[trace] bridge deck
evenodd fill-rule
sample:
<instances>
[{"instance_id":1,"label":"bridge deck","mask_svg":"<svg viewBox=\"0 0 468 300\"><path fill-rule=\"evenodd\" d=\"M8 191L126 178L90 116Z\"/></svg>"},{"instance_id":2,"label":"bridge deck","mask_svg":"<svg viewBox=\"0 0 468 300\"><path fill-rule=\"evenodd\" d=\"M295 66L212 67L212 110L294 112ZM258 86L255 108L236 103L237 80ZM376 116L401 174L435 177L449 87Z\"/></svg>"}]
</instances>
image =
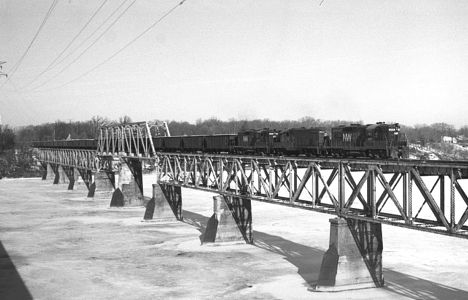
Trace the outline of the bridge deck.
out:
<instances>
[{"instance_id":1,"label":"bridge deck","mask_svg":"<svg viewBox=\"0 0 468 300\"><path fill-rule=\"evenodd\" d=\"M113 155L95 150L52 148L39 148L38 159L44 163L54 163L94 171L102 170L115 171L116 167L114 163L119 157L134 160L145 160L151 164L156 164L159 174L159 182L256 200L308 209L349 218L359 219L468 238L468 228L465 224L468 218L468 202L466 182L468 175L468 161L394 160L353 158L260 156L192 153L175 153L155 152L151 156L144 153L121 152Z\"/></svg>"}]
</instances>

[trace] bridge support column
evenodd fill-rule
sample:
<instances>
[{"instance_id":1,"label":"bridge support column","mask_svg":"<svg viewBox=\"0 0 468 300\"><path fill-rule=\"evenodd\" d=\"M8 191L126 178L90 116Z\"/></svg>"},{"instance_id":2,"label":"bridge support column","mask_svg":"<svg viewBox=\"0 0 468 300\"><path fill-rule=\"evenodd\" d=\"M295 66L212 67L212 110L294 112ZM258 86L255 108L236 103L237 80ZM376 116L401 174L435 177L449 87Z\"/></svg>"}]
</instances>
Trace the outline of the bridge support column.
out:
<instances>
[{"instance_id":1,"label":"bridge support column","mask_svg":"<svg viewBox=\"0 0 468 300\"><path fill-rule=\"evenodd\" d=\"M87 174L91 172L86 170L81 170L84 172L82 172L77 168L73 168L74 170L73 175L75 182L74 190L80 187L87 187L85 188L89 189L89 182L91 177L87 177ZM83 173L85 177L84 178L82 177L82 173ZM86 178L87 182L83 179Z\"/></svg>"},{"instance_id":2,"label":"bridge support column","mask_svg":"<svg viewBox=\"0 0 468 300\"><path fill-rule=\"evenodd\" d=\"M359 220L338 218L330 219L330 237L329 248L323 258L318 281L315 291L336 291L375 287L380 287L384 285L384 280L382 270L382 254L383 246L381 224Z\"/></svg>"},{"instance_id":3,"label":"bridge support column","mask_svg":"<svg viewBox=\"0 0 468 300\"><path fill-rule=\"evenodd\" d=\"M182 211L182 202L181 187L164 184L152 184L153 191L153 195L150 201L147 203L144 218L144 220L151 220L161 222L168 221L172 221L183 220Z\"/></svg>"},{"instance_id":4,"label":"bridge support column","mask_svg":"<svg viewBox=\"0 0 468 300\"><path fill-rule=\"evenodd\" d=\"M144 206L144 200L142 192L142 166L140 161L132 159L125 160L121 159L121 165L118 176L118 186L112 195L112 199L110 205L111 207L134 206Z\"/></svg>"},{"instance_id":5,"label":"bridge support column","mask_svg":"<svg viewBox=\"0 0 468 300\"><path fill-rule=\"evenodd\" d=\"M46 163L45 165L46 171L46 180L53 183L55 179L55 175L56 176L51 164L50 163Z\"/></svg>"},{"instance_id":6,"label":"bridge support column","mask_svg":"<svg viewBox=\"0 0 468 300\"><path fill-rule=\"evenodd\" d=\"M114 173L104 171L100 171L93 173L83 170L79 170L83 178L88 178L89 182L88 194L87 197L104 198L108 199L112 197L114 191L115 181ZM86 182L86 179L83 180Z\"/></svg>"},{"instance_id":7,"label":"bridge support column","mask_svg":"<svg viewBox=\"0 0 468 300\"><path fill-rule=\"evenodd\" d=\"M203 243L244 242L253 243L252 228L252 223L251 200L237 197L217 195L213 197L213 204L214 211L213 216L209 219L203 238Z\"/></svg>"},{"instance_id":8,"label":"bridge support column","mask_svg":"<svg viewBox=\"0 0 468 300\"><path fill-rule=\"evenodd\" d=\"M60 178L59 165L57 164L51 164L53 163L49 164L54 175L53 184L59 184Z\"/></svg>"},{"instance_id":9,"label":"bridge support column","mask_svg":"<svg viewBox=\"0 0 468 300\"><path fill-rule=\"evenodd\" d=\"M154 196L153 191L154 190L153 183L158 182L158 172L155 166L154 162L151 162L142 160L141 162L142 166L142 193L144 198L146 199L150 199Z\"/></svg>"},{"instance_id":10,"label":"bridge support column","mask_svg":"<svg viewBox=\"0 0 468 300\"><path fill-rule=\"evenodd\" d=\"M41 175L42 180L46 180L47 179L48 169L48 164L44 162L40 162L40 163L42 167L42 177Z\"/></svg>"},{"instance_id":11,"label":"bridge support column","mask_svg":"<svg viewBox=\"0 0 468 300\"><path fill-rule=\"evenodd\" d=\"M65 184L69 184L69 181L66 172L64 168L67 168L61 165L58 165L58 178L57 183L54 180L54 184Z\"/></svg>"},{"instance_id":12,"label":"bridge support column","mask_svg":"<svg viewBox=\"0 0 468 300\"><path fill-rule=\"evenodd\" d=\"M66 166L63 166L62 169L65 174L67 179L68 179L68 190L73 190L75 185L75 168Z\"/></svg>"}]
</instances>

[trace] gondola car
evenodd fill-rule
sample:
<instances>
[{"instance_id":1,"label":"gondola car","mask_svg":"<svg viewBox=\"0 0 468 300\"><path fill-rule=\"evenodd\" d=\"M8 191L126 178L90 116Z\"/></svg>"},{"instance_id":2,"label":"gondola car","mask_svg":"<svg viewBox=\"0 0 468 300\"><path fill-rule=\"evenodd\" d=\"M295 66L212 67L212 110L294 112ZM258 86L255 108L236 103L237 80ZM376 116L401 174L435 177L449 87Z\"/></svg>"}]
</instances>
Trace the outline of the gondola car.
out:
<instances>
[{"instance_id":1,"label":"gondola car","mask_svg":"<svg viewBox=\"0 0 468 300\"><path fill-rule=\"evenodd\" d=\"M212 135L204 136L203 147L204 151L212 153L231 153L236 145L238 136L235 134L218 134Z\"/></svg>"}]
</instances>

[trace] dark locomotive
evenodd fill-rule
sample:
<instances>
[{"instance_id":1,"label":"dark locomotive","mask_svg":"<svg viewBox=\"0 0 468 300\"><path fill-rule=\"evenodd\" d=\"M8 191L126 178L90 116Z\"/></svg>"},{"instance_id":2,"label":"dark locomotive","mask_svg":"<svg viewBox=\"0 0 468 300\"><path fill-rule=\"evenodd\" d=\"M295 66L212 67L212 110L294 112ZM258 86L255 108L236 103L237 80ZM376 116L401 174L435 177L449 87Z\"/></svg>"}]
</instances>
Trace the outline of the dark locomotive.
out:
<instances>
[{"instance_id":1,"label":"dark locomotive","mask_svg":"<svg viewBox=\"0 0 468 300\"><path fill-rule=\"evenodd\" d=\"M400 131L399 123L389 124L381 122L367 125L357 124L343 125L331 128L328 132L326 128L295 128L279 131L270 129L252 130L244 130L234 134L199 135L185 136L159 136L152 139L156 151L169 152L206 153L215 153L261 155L292 155L330 157L359 157L382 158L408 158L408 147L406 135ZM97 149L97 140L70 140L35 142L33 146L40 147L89 149Z\"/></svg>"}]
</instances>

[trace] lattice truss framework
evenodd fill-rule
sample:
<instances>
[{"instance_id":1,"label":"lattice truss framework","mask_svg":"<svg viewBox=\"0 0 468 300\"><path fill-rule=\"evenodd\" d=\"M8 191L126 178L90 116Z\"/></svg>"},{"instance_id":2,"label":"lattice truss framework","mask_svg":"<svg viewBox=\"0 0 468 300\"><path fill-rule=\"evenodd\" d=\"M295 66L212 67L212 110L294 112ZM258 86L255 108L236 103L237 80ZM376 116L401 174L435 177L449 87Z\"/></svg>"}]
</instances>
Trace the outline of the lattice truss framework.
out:
<instances>
[{"instance_id":1,"label":"lattice truss framework","mask_svg":"<svg viewBox=\"0 0 468 300\"><path fill-rule=\"evenodd\" d=\"M99 170L99 160L96 155L96 151L92 150L66 149L52 148L41 148L38 152L38 160L44 163L49 163L56 164L69 167L73 167L86 170L95 171Z\"/></svg>"},{"instance_id":2,"label":"lattice truss framework","mask_svg":"<svg viewBox=\"0 0 468 300\"><path fill-rule=\"evenodd\" d=\"M97 151L100 156L112 156L143 157L147 158L155 156L155 151L152 139L152 136L165 135L169 135L169 132L165 123L159 123L137 122L138 123L133 123L101 127L97 142L98 146Z\"/></svg>"},{"instance_id":3,"label":"lattice truss framework","mask_svg":"<svg viewBox=\"0 0 468 300\"><path fill-rule=\"evenodd\" d=\"M216 192L222 194L299 207L354 219L359 219L468 238L468 228L465 224L468 218L468 198L465 191L468 187L466 177L468 166L443 165L436 163L420 166L406 162L392 162L340 160L327 160L211 155L201 155L173 153L157 153L157 163L159 167L159 182Z\"/></svg>"}]
</instances>

